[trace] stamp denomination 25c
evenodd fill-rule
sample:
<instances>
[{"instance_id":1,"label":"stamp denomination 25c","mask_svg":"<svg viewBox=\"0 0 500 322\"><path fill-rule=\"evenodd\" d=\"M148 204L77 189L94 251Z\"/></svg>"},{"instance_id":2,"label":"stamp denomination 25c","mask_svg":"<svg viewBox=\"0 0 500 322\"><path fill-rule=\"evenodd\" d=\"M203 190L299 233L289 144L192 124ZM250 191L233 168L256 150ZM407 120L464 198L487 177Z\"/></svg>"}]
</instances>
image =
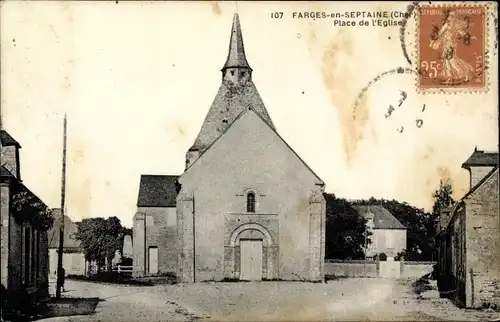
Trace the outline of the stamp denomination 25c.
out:
<instances>
[{"instance_id":1,"label":"stamp denomination 25c","mask_svg":"<svg viewBox=\"0 0 500 322\"><path fill-rule=\"evenodd\" d=\"M487 9L486 5L470 4L448 4L446 5L420 5L418 12L417 49L419 71L417 81L418 90L423 92L430 91L444 92L463 91L487 91L486 51L487 31Z\"/></svg>"}]
</instances>

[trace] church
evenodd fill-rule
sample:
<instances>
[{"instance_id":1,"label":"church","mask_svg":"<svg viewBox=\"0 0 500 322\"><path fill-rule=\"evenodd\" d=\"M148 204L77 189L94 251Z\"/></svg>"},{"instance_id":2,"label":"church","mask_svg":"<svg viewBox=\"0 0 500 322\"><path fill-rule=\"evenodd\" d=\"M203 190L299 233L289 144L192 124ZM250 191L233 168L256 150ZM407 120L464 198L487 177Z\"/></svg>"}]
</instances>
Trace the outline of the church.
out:
<instances>
[{"instance_id":1,"label":"church","mask_svg":"<svg viewBox=\"0 0 500 322\"><path fill-rule=\"evenodd\" d=\"M186 154L184 172L180 175L141 175L137 208L133 223L133 263L135 276L173 274L180 283L233 280L286 280L319 281L324 278L325 229L326 209L323 195L325 184L278 133L252 80L253 71L246 58L238 13L233 18L228 56L223 68L221 85L196 138Z\"/></svg>"}]
</instances>

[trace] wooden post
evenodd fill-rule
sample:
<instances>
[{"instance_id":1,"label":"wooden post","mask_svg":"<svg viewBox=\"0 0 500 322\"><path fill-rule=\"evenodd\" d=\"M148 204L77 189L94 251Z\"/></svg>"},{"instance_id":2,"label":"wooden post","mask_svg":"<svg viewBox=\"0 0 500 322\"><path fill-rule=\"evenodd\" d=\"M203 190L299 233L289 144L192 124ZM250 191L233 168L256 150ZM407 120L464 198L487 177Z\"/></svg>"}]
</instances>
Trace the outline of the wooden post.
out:
<instances>
[{"instance_id":1,"label":"wooden post","mask_svg":"<svg viewBox=\"0 0 500 322\"><path fill-rule=\"evenodd\" d=\"M64 236L64 228L65 206L65 202L66 168L66 157L67 123L67 118L65 113L63 127L63 150L62 167L61 190L61 220L59 232L59 242L58 257L57 276L56 295L56 299L60 299L61 295L61 283L64 278L62 275L63 262Z\"/></svg>"}]
</instances>

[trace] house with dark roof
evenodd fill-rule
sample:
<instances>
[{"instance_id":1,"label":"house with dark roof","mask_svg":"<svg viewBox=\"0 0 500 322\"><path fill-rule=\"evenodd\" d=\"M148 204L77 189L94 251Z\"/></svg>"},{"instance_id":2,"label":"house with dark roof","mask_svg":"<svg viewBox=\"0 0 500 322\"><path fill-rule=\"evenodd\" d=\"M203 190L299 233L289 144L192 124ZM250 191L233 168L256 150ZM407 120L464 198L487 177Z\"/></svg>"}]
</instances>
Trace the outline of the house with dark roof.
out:
<instances>
[{"instance_id":1,"label":"house with dark roof","mask_svg":"<svg viewBox=\"0 0 500 322\"><path fill-rule=\"evenodd\" d=\"M436 237L436 248L438 260L437 269L439 290L462 306L469 308L475 308L487 306L494 304L500 305L500 227L499 188L499 170L498 153L489 153L476 150L461 167L470 172L470 187L468 192L452 206L442 210L438 223L438 233Z\"/></svg>"},{"instance_id":2,"label":"house with dark roof","mask_svg":"<svg viewBox=\"0 0 500 322\"><path fill-rule=\"evenodd\" d=\"M134 275L143 275L174 272L180 282L193 282L228 279L251 280L273 279L318 281L324 278L324 266L326 203L323 195L325 184L293 149L280 136L253 81L253 71L246 58L239 16L234 14L227 58L221 70L221 83L197 136L185 156L185 171L179 176L165 175L142 175L133 229Z\"/></svg>"},{"instance_id":3,"label":"house with dark roof","mask_svg":"<svg viewBox=\"0 0 500 322\"><path fill-rule=\"evenodd\" d=\"M71 220L66 214L64 220L63 254L63 265L66 275L86 275L86 265L84 253L80 246L80 241L76 239L77 229L76 223ZM55 219L54 224L48 232L49 250L49 275L53 276L57 276L57 271L58 255L60 230L62 221L61 218L62 213L60 208L54 208L52 211Z\"/></svg>"},{"instance_id":4,"label":"house with dark roof","mask_svg":"<svg viewBox=\"0 0 500 322\"><path fill-rule=\"evenodd\" d=\"M2 297L6 291L9 300L19 299L19 293L27 294L33 299L48 298L48 242L47 233L51 216L49 208L38 196L29 189L21 179L19 152L21 146L8 132L1 128L0 133L1 161L1 239L0 243L1 257L0 269L1 273ZM9 305L15 306L20 303L11 302Z\"/></svg>"},{"instance_id":5,"label":"house with dark roof","mask_svg":"<svg viewBox=\"0 0 500 322\"><path fill-rule=\"evenodd\" d=\"M382 253L386 254L389 257L395 257L398 253L402 252L406 249L407 237L407 228L384 207L380 205L353 205L353 208L357 211L359 215L367 219L367 228L372 234L370 237L371 243L365 246L366 248L366 257L371 258Z\"/></svg>"}]
</instances>

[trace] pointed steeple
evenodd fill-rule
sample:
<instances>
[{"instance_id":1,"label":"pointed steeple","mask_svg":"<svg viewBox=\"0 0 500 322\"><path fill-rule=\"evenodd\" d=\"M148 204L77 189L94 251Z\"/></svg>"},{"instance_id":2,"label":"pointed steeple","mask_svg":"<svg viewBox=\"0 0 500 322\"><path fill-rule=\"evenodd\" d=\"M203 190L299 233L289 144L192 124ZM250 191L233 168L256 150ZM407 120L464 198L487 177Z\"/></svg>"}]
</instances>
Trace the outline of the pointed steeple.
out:
<instances>
[{"instance_id":1,"label":"pointed steeple","mask_svg":"<svg viewBox=\"0 0 500 322\"><path fill-rule=\"evenodd\" d=\"M252 80L252 70L247 61L244 50L242 35L238 14L236 13L233 18L229 49L229 51L226 62L222 70L222 82L214 100L202 125L199 133L193 144L186 154L186 169L220 136L228 129L236 118L240 114L246 109L251 109L257 114L274 129L274 125Z\"/></svg>"},{"instance_id":2,"label":"pointed steeple","mask_svg":"<svg viewBox=\"0 0 500 322\"><path fill-rule=\"evenodd\" d=\"M223 71L229 68L247 68L252 70L247 61L244 49L244 45L240 23L238 13L234 13L230 41L229 50L226 62L222 70Z\"/></svg>"}]
</instances>

